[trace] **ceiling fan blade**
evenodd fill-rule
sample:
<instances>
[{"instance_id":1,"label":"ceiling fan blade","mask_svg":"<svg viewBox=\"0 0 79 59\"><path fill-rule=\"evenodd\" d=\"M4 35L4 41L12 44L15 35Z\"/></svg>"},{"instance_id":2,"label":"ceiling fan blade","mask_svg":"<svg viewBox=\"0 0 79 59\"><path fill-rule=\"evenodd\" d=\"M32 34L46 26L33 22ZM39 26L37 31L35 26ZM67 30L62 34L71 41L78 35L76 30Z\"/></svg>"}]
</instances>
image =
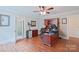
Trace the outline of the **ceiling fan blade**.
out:
<instances>
[{"instance_id":1,"label":"ceiling fan blade","mask_svg":"<svg viewBox=\"0 0 79 59\"><path fill-rule=\"evenodd\" d=\"M45 12L48 14L50 14L50 12Z\"/></svg>"},{"instance_id":2,"label":"ceiling fan blade","mask_svg":"<svg viewBox=\"0 0 79 59\"><path fill-rule=\"evenodd\" d=\"M39 6L40 9L42 6Z\"/></svg>"},{"instance_id":3,"label":"ceiling fan blade","mask_svg":"<svg viewBox=\"0 0 79 59\"><path fill-rule=\"evenodd\" d=\"M48 10L51 10L55 8L52 7L50 8L46 9Z\"/></svg>"},{"instance_id":4,"label":"ceiling fan blade","mask_svg":"<svg viewBox=\"0 0 79 59\"><path fill-rule=\"evenodd\" d=\"M47 9L46 8L46 6L42 6L43 10Z\"/></svg>"},{"instance_id":5,"label":"ceiling fan blade","mask_svg":"<svg viewBox=\"0 0 79 59\"><path fill-rule=\"evenodd\" d=\"M39 6L40 10L40 11L44 11L45 10L45 6Z\"/></svg>"}]
</instances>

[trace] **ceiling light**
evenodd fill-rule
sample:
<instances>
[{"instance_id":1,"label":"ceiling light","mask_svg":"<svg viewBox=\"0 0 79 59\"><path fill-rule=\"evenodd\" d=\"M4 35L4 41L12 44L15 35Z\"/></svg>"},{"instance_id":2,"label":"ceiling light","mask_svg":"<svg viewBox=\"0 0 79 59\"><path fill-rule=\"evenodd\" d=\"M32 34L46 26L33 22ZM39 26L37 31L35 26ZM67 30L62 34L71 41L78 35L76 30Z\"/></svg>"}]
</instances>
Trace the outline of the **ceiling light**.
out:
<instances>
[{"instance_id":1,"label":"ceiling light","mask_svg":"<svg viewBox=\"0 0 79 59\"><path fill-rule=\"evenodd\" d=\"M46 12L44 11L39 12L42 14L40 15L46 15Z\"/></svg>"}]
</instances>

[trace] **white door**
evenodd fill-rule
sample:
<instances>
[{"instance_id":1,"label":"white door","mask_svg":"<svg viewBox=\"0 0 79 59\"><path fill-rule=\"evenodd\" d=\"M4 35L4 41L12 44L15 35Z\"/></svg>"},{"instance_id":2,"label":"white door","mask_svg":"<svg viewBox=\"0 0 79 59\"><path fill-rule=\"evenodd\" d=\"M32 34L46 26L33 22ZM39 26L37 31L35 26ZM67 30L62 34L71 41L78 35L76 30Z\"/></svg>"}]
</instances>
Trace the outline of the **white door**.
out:
<instances>
[{"instance_id":1,"label":"white door","mask_svg":"<svg viewBox=\"0 0 79 59\"><path fill-rule=\"evenodd\" d=\"M15 21L16 27L15 25L16 31L15 29L16 34L16 38L17 40L20 39L24 38L24 20L21 19L23 18L16 18L16 23Z\"/></svg>"}]
</instances>

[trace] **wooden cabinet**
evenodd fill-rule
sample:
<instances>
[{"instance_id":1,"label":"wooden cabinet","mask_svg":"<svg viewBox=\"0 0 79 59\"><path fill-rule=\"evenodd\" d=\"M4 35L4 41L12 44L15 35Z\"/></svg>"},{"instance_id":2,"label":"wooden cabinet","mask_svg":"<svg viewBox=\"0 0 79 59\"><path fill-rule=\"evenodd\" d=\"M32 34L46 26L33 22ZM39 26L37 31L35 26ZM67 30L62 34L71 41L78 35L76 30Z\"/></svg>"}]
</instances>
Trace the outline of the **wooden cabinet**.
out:
<instances>
[{"instance_id":1,"label":"wooden cabinet","mask_svg":"<svg viewBox=\"0 0 79 59\"><path fill-rule=\"evenodd\" d=\"M46 28L47 27L50 25L51 25L55 24L57 28L58 32L57 35L59 35L59 18L54 18L50 19L45 19L44 23Z\"/></svg>"},{"instance_id":2,"label":"wooden cabinet","mask_svg":"<svg viewBox=\"0 0 79 59\"><path fill-rule=\"evenodd\" d=\"M46 27L50 24L50 20L49 19L45 19L44 23Z\"/></svg>"},{"instance_id":3,"label":"wooden cabinet","mask_svg":"<svg viewBox=\"0 0 79 59\"><path fill-rule=\"evenodd\" d=\"M34 37L38 36L38 30L32 30L32 37Z\"/></svg>"},{"instance_id":4,"label":"wooden cabinet","mask_svg":"<svg viewBox=\"0 0 79 59\"><path fill-rule=\"evenodd\" d=\"M38 30L27 30L26 33L26 38L30 38L38 36Z\"/></svg>"},{"instance_id":5,"label":"wooden cabinet","mask_svg":"<svg viewBox=\"0 0 79 59\"><path fill-rule=\"evenodd\" d=\"M59 18L53 18L51 19L45 19L44 23L46 27L47 26L55 24L59 29Z\"/></svg>"}]
</instances>

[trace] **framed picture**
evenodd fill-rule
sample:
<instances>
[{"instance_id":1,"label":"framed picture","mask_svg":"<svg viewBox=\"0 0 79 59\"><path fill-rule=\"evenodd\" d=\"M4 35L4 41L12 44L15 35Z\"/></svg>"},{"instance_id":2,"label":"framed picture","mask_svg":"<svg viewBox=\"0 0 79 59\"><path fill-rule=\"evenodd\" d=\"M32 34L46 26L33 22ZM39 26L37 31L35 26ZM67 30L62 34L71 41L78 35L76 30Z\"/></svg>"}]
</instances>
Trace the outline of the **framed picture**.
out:
<instances>
[{"instance_id":1,"label":"framed picture","mask_svg":"<svg viewBox=\"0 0 79 59\"><path fill-rule=\"evenodd\" d=\"M62 24L67 24L67 18L62 18Z\"/></svg>"},{"instance_id":2,"label":"framed picture","mask_svg":"<svg viewBox=\"0 0 79 59\"><path fill-rule=\"evenodd\" d=\"M36 21L31 21L31 26L36 26Z\"/></svg>"},{"instance_id":3,"label":"framed picture","mask_svg":"<svg viewBox=\"0 0 79 59\"><path fill-rule=\"evenodd\" d=\"M0 15L0 26L9 26L10 24L10 16L6 15Z\"/></svg>"}]
</instances>

